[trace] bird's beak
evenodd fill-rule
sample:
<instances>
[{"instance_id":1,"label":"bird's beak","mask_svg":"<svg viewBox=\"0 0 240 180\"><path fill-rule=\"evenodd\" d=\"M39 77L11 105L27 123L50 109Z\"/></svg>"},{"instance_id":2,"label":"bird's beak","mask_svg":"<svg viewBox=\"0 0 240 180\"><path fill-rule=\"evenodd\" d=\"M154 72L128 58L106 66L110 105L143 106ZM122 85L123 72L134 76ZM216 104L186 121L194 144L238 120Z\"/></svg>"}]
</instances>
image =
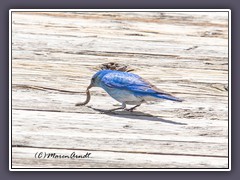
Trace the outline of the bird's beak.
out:
<instances>
[{"instance_id":1,"label":"bird's beak","mask_svg":"<svg viewBox=\"0 0 240 180\"><path fill-rule=\"evenodd\" d=\"M91 88L93 87L91 83L87 88L87 91Z\"/></svg>"}]
</instances>

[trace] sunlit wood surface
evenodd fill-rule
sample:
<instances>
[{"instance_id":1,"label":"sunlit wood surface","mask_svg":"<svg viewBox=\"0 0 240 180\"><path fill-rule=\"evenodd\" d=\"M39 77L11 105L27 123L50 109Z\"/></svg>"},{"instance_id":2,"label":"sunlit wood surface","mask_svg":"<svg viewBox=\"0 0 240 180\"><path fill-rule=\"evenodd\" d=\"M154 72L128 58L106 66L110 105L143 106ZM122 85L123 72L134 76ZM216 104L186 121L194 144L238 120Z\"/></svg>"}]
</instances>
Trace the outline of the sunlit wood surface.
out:
<instances>
[{"instance_id":1,"label":"sunlit wood surface","mask_svg":"<svg viewBox=\"0 0 240 180\"><path fill-rule=\"evenodd\" d=\"M228 12L211 12L12 12L12 168L18 168L228 168ZM91 100L87 106L76 107L75 104L85 100L85 91L90 82L91 77L96 71L96 67L105 62L115 62L129 65L134 68L134 72L162 89L186 100L181 103L166 101L144 104L134 112L118 111L114 113L101 113L98 109L111 109L120 104L110 97L100 88L91 88ZM65 155L73 153L80 154L92 153L89 158L77 159L60 158L39 159L34 157L37 152L55 153Z\"/></svg>"}]
</instances>

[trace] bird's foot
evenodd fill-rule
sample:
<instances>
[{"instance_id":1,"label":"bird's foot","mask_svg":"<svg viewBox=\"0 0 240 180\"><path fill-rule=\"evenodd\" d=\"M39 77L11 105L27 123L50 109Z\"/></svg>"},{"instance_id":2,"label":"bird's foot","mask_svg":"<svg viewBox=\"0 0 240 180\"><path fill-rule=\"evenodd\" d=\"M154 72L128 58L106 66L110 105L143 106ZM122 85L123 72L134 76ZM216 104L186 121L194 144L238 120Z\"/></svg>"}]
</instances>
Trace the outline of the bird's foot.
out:
<instances>
[{"instance_id":1,"label":"bird's foot","mask_svg":"<svg viewBox=\"0 0 240 180\"><path fill-rule=\"evenodd\" d=\"M125 108L124 110L131 112L134 112L132 111L136 108L128 108L130 109Z\"/></svg>"},{"instance_id":2,"label":"bird's foot","mask_svg":"<svg viewBox=\"0 0 240 180\"><path fill-rule=\"evenodd\" d=\"M126 108L126 104L124 103L122 103L122 106L117 108L115 108L108 110L108 112L112 112L118 110L124 110Z\"/></svg>"},{"instance_id":3,"label":"bird's foot","mask_svg":"<svg viewBox=\"0 0 240 180\"><path fill-rule=\"evenodd\" d=\"M130 109L125 108L126 111L133 112L134 109L140 106L140 104L135 106L131 108L128 108Z\"/></svg>"},{"instance_id":4,"label":"bird's foot","mask_svg":"<svg viewBox=\"0 0 240 180\"><path fill-rule=\"evenodd\" d=\"M117 110L122 110L124 108L120 107L119 108L115 108L107 110L102 110L102 113L111 113Z\"/></svg>"}]
</instances>

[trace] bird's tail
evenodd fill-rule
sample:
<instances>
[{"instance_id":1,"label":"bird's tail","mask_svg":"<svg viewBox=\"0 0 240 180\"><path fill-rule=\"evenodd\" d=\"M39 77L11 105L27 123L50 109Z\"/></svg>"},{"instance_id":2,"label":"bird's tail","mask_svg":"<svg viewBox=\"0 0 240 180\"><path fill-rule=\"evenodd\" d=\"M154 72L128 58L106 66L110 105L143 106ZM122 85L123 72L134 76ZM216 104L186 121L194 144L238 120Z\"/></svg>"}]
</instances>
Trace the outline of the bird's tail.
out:
<instances>
[{"instance_id":1,"label":"bird's tail","mask_svg":"<svg viewBox=\"0 0 240 180\"><path fill-rule=\"evenodd\" d=\"M173 96L169 94L161 94L160 93L152 95L155 96L155 97L164 99L174 101L180 102L184 101L184 100Z\"/></svg>"}]
</instances>

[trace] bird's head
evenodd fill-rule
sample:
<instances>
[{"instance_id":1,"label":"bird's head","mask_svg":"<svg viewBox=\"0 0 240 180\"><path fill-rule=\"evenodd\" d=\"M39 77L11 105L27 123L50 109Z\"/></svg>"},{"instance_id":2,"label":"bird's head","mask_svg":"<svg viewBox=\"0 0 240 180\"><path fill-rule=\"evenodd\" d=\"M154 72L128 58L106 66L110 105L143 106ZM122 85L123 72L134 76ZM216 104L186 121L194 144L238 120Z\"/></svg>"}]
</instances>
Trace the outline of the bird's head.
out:
<instances>
[{"instance_id":1,"label":"bird's head","mask_svg":"<svg viewBox=\"0 0 240 180\"><path fill-rule=\"evenodd\" d=\"M97 72L97 73L92 76L90 85L88 86L87 90L88 90L93 87L100 87L101 80L104 75L112 71L113 70L101 70Z\"/></svg>"}]
</instances>

